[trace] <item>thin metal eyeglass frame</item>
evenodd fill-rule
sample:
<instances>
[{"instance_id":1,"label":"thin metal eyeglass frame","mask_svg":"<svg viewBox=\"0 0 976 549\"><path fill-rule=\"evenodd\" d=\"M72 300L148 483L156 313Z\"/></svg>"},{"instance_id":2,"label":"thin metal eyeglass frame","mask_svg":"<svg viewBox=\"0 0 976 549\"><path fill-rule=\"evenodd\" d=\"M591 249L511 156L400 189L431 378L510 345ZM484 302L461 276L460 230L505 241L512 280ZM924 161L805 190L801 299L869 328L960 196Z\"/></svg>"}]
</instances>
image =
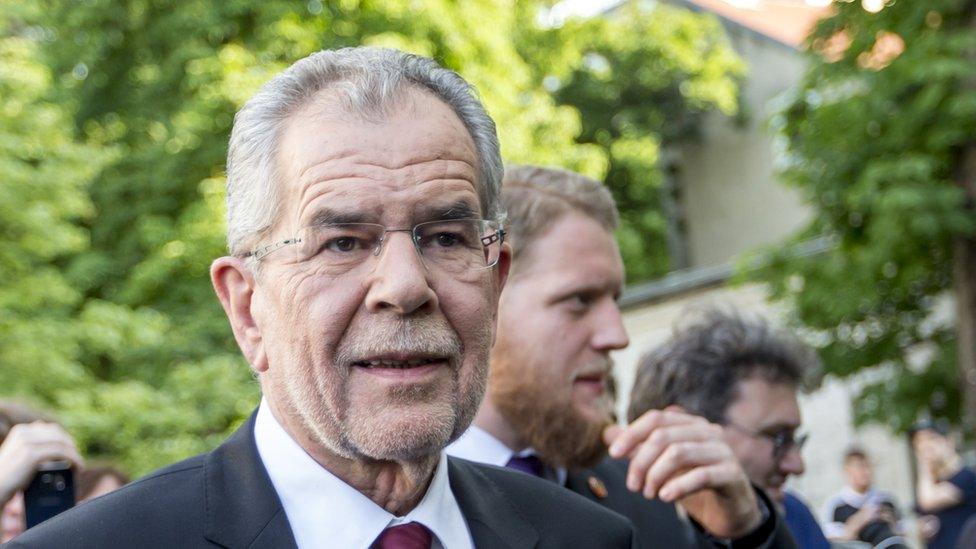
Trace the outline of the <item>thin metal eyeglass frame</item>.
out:
<instances>
[{"instance_id":1,"label":"thin metal eyeglass frame","mask_svg":"<svg viewBox=\"0 0 976 549\"><path fill-rule=\"evenodd\" d=\"M790 449L795 446L798 451L801 450L809 438L809 433L788 433L785 431L781 431L775 435L746 428L730 422L725 422L721 424L726 427L730 427L742 433L755 438L762 438L768 440L772 443L773 456L777 461L782 459Z\"/></svg>"},{"instance_id":2,"label":"thin metal eyeglass frame","mask_svg":"<svg viewBox=\"0 0 976 549\"><path fill-rule=\"evenodd\" d=\"M420 238L417 232L418 227L436 223L447 223L461 221L476 221L487 224L495 223L499 226L496 231L480 238L483 247L487 247L497 242L502 245L506 232L500 223L491 220L472 218L463 218L461 219L447 219L435 220L418 223L410 228L389 228L380 224L368 223L342 223L330 224L326 226L339 227L347 226L358 227L369 226L382 229L382 234L373 250L371 250L371 255L376 256L380 254L388 233L395 232L406 232L410 234L415 249L423 260L423 255L419 247ZM301 243L301 238L297 236L246 252L241 257L253 257L259 262L272 253L289 245ZM481 268L490 268L497 264L499 258L497 256L494 261Z\"/></svg>"}]
</instances>

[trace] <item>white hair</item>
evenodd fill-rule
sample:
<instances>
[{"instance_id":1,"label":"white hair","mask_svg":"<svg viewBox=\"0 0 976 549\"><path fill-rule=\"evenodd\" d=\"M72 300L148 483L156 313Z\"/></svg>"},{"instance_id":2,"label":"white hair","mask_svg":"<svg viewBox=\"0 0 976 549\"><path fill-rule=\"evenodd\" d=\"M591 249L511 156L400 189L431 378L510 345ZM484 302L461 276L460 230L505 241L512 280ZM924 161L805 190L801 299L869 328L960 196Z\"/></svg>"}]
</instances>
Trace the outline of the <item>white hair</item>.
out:
<instances>
[{"instance_id":1,"label":"white hair","mask_svg":"<svg viewBox=\"0 0 976 549\"><path fill-rule=\"evenodd\" d=\"M431 59L390 49L367 47L320 51L298 61L264 85L236 114L230 138L227 162L227 214L228 246L232 255L243 255L267 233L276 221L280 202L276 154L286 119L309 102L317 93L327 88L338 91L337 100L342 111L367 119L387 115L397 99L412 87L429 91L453 109L471 135L478 154L479 195L486 219L501 219L499 195L503 170L495 125L478 99L474 88L453 71L441 67Z\"/></svg>"}]
</instances>

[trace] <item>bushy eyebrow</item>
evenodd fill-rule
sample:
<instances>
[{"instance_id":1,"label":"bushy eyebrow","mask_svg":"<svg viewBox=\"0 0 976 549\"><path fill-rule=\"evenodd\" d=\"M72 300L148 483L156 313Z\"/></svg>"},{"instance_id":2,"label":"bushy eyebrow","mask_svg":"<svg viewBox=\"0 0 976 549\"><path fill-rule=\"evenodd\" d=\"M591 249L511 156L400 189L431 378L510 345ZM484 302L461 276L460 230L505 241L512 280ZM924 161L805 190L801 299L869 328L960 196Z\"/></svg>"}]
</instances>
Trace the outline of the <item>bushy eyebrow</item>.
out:
<instances>
[{"instance_id":1,"label":"bushy eyebrow","mask_svg":"<svg viewBox=\"0 0 976 549\"><path fill-rule=\"evenodd\" d=\"M781 422L775 422L775 423L765 426L757 430L757 431L773 435L783 432L789 432L793 433L800 429L801 425Z\"/></svg>"},{"instance_id":2,"label":"bushy eyebrow","mask_svg":"<svg viewBox=\"0 0 976 549\"><path fill-rule=\"evenodd\" d=\"M342 212L326 208L317 212L310 221L309 226L321 226L345 223L358 223L373 222L376 220L371 220L367 215L361 212L354 212L346 211Z\"/></svg>"},{"instance_id":3,"label":"bushy eyebrow","mask_svg":"<svg viewBox=\"0 0 976 549\"><path fill-rule=\"evenodd\" d=\"M424 221L443 220L468 219L480 217L480 215L469 201L463 200L459 200L446 206L433 206L419 210L418 220Z\"/></svg>"},{"instance_id":4,"label":"bushy eyebrow","mask_svg":"<svg viewBox=\"0 0 976 549\"><path fill-rule=\"evenodd\" d=\"M459 200L445 206L426 206L419 211L418 222L441 220L468 219L479 217L475 207L466 200ZM313 226L321 226L348 223L376 223L377 221L374 215L356 211L339 211L328 208L323 208L315 213L308 225Z\"/></svg>"}]
</instances>

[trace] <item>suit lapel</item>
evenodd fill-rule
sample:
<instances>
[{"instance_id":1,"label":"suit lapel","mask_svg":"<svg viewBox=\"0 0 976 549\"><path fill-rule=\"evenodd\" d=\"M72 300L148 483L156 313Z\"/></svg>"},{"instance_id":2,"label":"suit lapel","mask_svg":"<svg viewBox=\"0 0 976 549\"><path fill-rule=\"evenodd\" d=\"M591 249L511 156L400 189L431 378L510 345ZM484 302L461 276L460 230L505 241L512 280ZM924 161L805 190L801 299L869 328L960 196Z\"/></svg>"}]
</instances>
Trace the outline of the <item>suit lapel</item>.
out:
<instances>
[{"instance_id":1,"label":"suit lapel","mask_svg":"<svg viewBox=\"0 0 976 549\"><path fill-rule=\"evenodd\" d=\"M591 500L602 503L594 494L588 483L590 477L600 478L593 469L582 469L584 470L569 471L566 483L566 488Z\"/></svg>"},{"instance_id":2,"label":"suit lapel","mask_svg":"<svg viewBox=\"0 0 976 549\"><path fill-rule=\"evenodd\" d=\"M294 548L296 543L284 511L258 454L254 438L254 428L255 414L223 444L207 456L205 463L206 514L204 535L207 539L224 546L236 548L252 546Z\"/></svg>"},{"instance_id":3,"label":"suit lapel","mask_svg":"<svg viewBox=\"0 0 976 549\"><path fill-rule=\"evenodd\" d=\"M508 495L504 493L472 463L455 458L448 458L450 484L453 494L466 520L475 545L479 549L532 548L537 544L539 537L537 530L521 516L510 500Z\"/></svg>"}]
</instances>

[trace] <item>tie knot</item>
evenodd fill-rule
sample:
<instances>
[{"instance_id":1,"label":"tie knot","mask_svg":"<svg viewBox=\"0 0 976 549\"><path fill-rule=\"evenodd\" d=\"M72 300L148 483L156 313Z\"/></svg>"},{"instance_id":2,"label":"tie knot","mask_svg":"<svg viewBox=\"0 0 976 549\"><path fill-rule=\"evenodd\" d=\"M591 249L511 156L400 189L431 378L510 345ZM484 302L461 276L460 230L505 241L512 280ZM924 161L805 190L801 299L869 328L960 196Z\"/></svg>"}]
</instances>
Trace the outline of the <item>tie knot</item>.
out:
<instances>
[{"instance_id":1,"label":"tie knot","mask_svg":"<svg viewBox=\"0 0 976 549\"><path fill-rule=\"evenodd\" d=\"M537 477L543 477L544 466L541 460L535 455L529 455L525 456L514 456L506 463L506 467L530 474Z\"/></svg>"},{"instance_id":2,"label":"tie knot","mask_svg":"<svg viewBox=\"0 0 976 549\"><path fill-rule=\"evenodd\" d=\"M432 541L432 533L423 525L416 522L412 522L386 528L371 546L370 549L430 549Z\"/></svg>"}]
</instances>

